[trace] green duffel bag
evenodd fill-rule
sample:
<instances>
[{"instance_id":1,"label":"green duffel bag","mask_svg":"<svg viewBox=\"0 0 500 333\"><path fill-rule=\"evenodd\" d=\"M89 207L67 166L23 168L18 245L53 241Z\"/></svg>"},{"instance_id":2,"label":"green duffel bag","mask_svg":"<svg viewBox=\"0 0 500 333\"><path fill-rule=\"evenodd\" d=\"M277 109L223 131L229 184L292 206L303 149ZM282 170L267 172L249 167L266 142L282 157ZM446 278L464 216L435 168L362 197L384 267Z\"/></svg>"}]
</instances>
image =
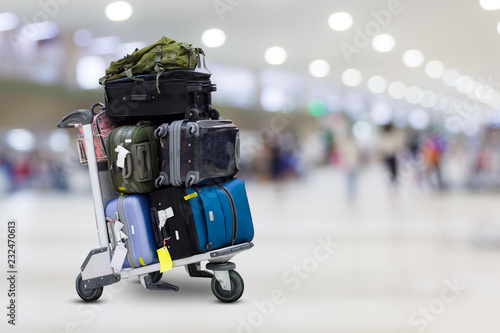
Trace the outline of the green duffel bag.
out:
<instances>
[{"instance_id":1,"label":"green duffel bag","mask_svg":"<svg viewBox=\"0 0 500 333\"><path fill-rule=\"evenodd\" d=\"M154 136L154 131L157 126L143 125L131 125L129 126L121 126L112 130L106 139L106 144L108 152L108 167L110 175L111 184L115 191L127 194L152 192L155 188L155 181L159 174L159 150L158 141Z\"/></svg>"},{"instance_id":2,"label":"green duffel bag","mask_svg":"<svg viewBox=\"0 0 500 333\"><path fill-rule=\"evenodd\" d=\"M157 78L166 70L181 69L190 70L194 70L198 67L201 67L200 55L205 55L203 50L185 42L178 42L170 38L164 36L159 41L141 49L137 49L129 55L127 55L123 58L116 61L112 61L105 72L105 76L99 79L100 85L105 85L107 81L114 80L127 77L133 80L140 81L144 80L137 75L157 73ZM206 70L205 58L203 58L203 65Z\"/></svg>"}]
</instances>

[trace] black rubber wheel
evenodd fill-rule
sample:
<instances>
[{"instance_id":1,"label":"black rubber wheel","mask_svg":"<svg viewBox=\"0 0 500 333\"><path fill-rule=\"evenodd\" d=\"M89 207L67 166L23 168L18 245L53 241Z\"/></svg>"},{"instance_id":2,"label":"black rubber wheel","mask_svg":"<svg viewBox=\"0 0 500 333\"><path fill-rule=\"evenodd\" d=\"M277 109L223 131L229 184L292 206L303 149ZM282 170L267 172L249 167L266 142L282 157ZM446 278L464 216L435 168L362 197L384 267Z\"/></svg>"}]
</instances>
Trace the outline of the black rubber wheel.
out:
<instances>
[{"instance_id":1,"label":"black rubber wheel","mask_svg":"<svg viewBox=\"0 0 500 333\"><path fill-rule=\"evenodd\" d=\"M214 108L209 111L209 118L213 120L218 120L220 117L220 112L219 110Z\"/></svg>"},{"instance_id":2,"label":"black rubber wheel","mask_svg":"<svg viewBox=\"0 0 500 333\"><path fill-rule=\"evenodd\" d=\"M187 119L194 120L198 120L200 116L200 112L198 109L194 108L189 108L185 113L184 117Z\"/></svg>"},{"instance_id":3,"label":"black rubber wheel","mask_svg":"<svg viewBox=\"0 0 500 333\"><path fill-rule=\"evenodd\" d=\"M92 302L97 300L102 296L103 292L103 287L101 287L93 289L89 289L85 288L81 275L82 274L79 274L76 280L75 286L78 294L81 299L88 302Z\"/></svg>"},{"instance_id":4,"label":"black rubber wheel","mask_svg":"<svg viewBox=\"0 0 500 333\"><path fill-rule=\"evenodd\" d=\"M157 283L162 279L163 273L161 273L158 271L156 272L149 273L149 274L151 278L152 283Z\"/></svg>"},{"instance_id":5,"label":"black rubber wheel","mask_svg":"<svg viewBox=\"0 0 500 333\"><path fill-rule=\"evenodd\" d=\"M220 284L214 276L211 282L211 289L216 298L223 302L233 302L239 299L242 295L244 291L244 283L242 278L235 270L230 270L229 274L231 285L231 291L224 290Z\"/></svg>"}]
</instances>

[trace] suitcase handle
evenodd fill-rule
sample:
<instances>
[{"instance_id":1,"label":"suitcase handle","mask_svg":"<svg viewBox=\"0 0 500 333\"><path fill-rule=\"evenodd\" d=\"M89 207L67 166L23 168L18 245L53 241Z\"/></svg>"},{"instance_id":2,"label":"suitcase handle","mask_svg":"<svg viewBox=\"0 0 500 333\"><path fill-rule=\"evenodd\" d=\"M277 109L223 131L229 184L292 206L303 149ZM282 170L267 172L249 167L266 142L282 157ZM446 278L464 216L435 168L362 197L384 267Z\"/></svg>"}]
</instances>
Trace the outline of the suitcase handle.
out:
<instances>
[{"instance_id":1,"label":"suitcase handle","mask_svg":"<svg viewBox=\"0 0 500 333\"><path fill-rule=\"evenodd\" d=\"M150 151L148 146L142 144L137 146L138 175L140 181L145 181L149 180L150 176L148 172L149 168L148 167L148 162L150 159Z\"/></svg>"},{"instance_id":2,"label":"suitcase handle","mask_svg":"<svg viewBox=\"0 0 500 333\"><path fill-rule=\"evenodd\" d=\"M132 159L131 161L130 154L127 154L125 158L125 164L123 169L122 170L122 176L124 180L130 178L133 172Z\"/></svg>"},{"instance_id":3,"label":"suitcase handle","mask_svg":"<svg viewBox=\"0 0 500 333\"><path fill-rule=\"evenodd\" d=\"M95 103L91 106L90 110L93 114L97 114L104 110L105 108L104 104L100 103L101 102L97 102ZM100 110L96 112L96 111L93 110L98 106L100 107Z\"/></svg>"},{"instance_id":4,"label":"suitcase handle","mask_svg":"<svg viewBox=\"0 0 500 333\"><path fill-rule=\"evenodd\" d=\"M143 94L139 95L131 95L130 97L130 101L138 101L136 102L141 101L147 101L147 96L146 94Z\"/></svg>"},{"instance_id":5,"label":"suitcase handle","mask_svg":"<svg viewBox=\"0 0 500 333\"><path fill-rule=\"evenodd\" d=\"M80 124L84 125L91 124L93 120L93 114L90 110L86 110L82 109L83 110L77 110L72 112L64 117L57 125L57 127L62 128L74 128L78 127L78 124ZM77 124L71 124L77 122Z\"/></svg>"}]
</instances>

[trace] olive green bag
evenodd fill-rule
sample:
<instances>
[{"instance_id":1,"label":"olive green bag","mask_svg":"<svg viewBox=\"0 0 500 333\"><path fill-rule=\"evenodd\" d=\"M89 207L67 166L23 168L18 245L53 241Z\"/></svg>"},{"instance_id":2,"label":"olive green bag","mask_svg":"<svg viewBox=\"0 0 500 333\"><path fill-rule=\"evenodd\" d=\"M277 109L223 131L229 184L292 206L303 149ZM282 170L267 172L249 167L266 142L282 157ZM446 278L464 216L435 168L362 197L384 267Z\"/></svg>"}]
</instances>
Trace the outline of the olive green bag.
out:
<instances>
[{"instance_id":1,"label":"olive green bag","mask_svg":"<svg viewBox=\"0 0 500 333\"><path fill-rule=\"evenodd\" d=\"M99 83L104 86L109 81L127 77L136 81L143 81L143 79L135 76L145 74L157 73L157 87L158 93L160 93L158 81L160 76L165 70L180 69L194 70L201 67L200 55L206 56L201 48L192 47L194 45L183 42L177 42L170 38L164 36L159 41L141 49L137 49L129 55L127 55L123 58L116 61L112 61L105 72L106 75L99 79ZM205 59L203 56L203 65L206 70Z\"/></svg>"}]
</instances>

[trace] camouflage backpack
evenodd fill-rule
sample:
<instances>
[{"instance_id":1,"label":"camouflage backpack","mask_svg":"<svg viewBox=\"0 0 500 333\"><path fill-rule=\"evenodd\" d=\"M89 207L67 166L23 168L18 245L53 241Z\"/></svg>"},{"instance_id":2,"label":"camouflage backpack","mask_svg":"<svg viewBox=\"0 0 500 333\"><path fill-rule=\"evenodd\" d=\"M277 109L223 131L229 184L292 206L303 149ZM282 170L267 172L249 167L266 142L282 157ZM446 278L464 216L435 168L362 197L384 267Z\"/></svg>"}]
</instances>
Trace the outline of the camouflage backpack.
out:
<instances>
[{"instance_id":1,"label":"camouflage backpack","mask_svg":"<svg viewBox=\"0 0 500 333\"><path fill-rule=\"evenodd\" d=\"M136 81L144 81L136 75L157 73L157 87L158 93L160 93L158 80L160 76L165 70L182 69L194 70L201 67L200 55L206 56L201 48L192 47L194 45L183 42L177 42L170 38L164 36L157 42L141 49L137 49L129 55L119 60L111 62L109 67L105 71L105 76L99 79L99 83L104 86L108 80L109 81L127 77ZM205 58L203 58L203 65L206 70Z\"/></svg>"}]
</instances>

